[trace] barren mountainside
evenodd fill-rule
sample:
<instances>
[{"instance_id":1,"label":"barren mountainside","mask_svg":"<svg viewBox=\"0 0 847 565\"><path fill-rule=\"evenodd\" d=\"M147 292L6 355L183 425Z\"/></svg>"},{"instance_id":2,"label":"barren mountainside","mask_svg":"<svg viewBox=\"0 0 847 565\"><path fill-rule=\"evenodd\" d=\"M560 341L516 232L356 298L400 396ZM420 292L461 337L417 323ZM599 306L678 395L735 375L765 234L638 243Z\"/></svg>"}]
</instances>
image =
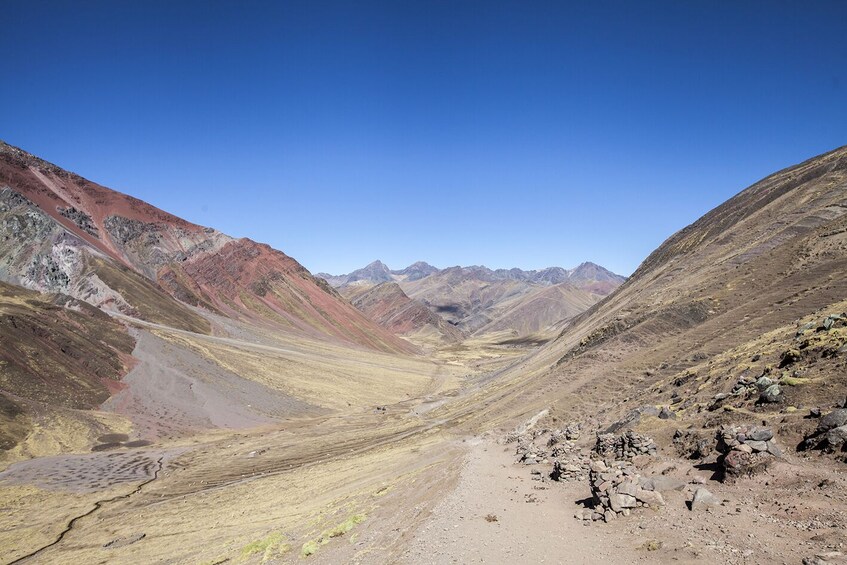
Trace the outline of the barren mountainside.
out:
<instances>
[{"instance_id":1,"label":"barren mountainside","mask_svg":"<svg viewBox=\"0 0 847 565\"><path fill-rule=\"evenodd\" d=\"M568 281L540 289L528 295L491 322L476 332L480 334L501 331L515 331L519 337L549 330L558 324L583 312L597 302L598 296L587 291L576 287Z\"/></svg>"},{"instance_id":2,"label":"barren mountainside","mask_svg":"<svg viewBox=\"0 0 847 565\"><path fill-rule=\"evenodd\" d=\"M704 410L702 395L717 394L731 388L741 371L764 371L767 363L778 364L779 351L755 363L737 356L760 354L756 340L770 332L792 333L803 318L841 312L839 304L847 295L847 150L841 148L764 178L667 240L643 262L634 274L615 292L565 324L558 339L546 345L521 366L521 373L534 384L514 393L548 403L552 397L558 398L561 411L629 398L619 411L638 402L665 403L687 398L684 390L659 384L682 378L703 392L683 406L689 413ZM719 359L725 361L729 355L738 363L719 377L713 375ZM822 378L809 387L832 387L835 382ZM792 395L800 391L788 387L785 392L785 402L790 405ZM795 343L783 337L778 347L790 349ZM527 405L511 398L509 405ZM758 409L768 413L768 405Z\"/></svg>"},{"instance_id":3,"label":"barren mountainside","mask_svg":"<svg viewBox=\"0 0 847 565\"><path fill-rule=\"evenodd\" d=\"M460 341L463 337L461 332L420 302L410 299L396 282L384 282L374 286L349 285L341 288L342 293L348 298L355 307L380 324L398 335L406 335L422 333L435 334L442 340L449 342Z\"/></svg>"},{"instance_id":4,"label":"barren mountainside","mask_svg":"<svg viewBox=\"0 0 847 565\"><path fill-rule=\"evenodd\" d=\"M102 308L193 331L209 331L208 322L185 305L200 307L233 318L305 332L315 336L324 335L376 349L410 351L410 345L374 324L298 263L281 252L245 239L234 239L215 230L192 224L129 196L107 189L7 144L0 144L0 225L2 229L0 279L40 291L65 293Z\"/></svg>"}]
</instances>

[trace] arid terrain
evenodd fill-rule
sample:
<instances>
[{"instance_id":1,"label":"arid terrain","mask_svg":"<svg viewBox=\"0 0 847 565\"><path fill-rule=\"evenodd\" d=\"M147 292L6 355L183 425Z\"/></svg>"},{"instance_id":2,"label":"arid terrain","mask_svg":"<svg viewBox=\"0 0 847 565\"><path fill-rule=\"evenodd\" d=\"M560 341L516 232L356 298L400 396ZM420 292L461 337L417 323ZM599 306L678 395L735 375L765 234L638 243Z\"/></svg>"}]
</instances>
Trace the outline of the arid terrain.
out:
<instances>
[{"instance_id":1,"label":"arid terrain","mask_svg":"<svg viewBox=\"0 0 847 565\"><path fill-rule=\"evenodd\" d=\"M76 175L4 143L0 160L0 563L774 563L821 564L847 561L847 146L783 170L751 186L668 239L626 280L588 262L573 269L491 271L482 267L437 269L423 262L395 272L379 262L345 276L312 275L291 257L262 244L198 226Z\"/></svg>"}]
</instances>

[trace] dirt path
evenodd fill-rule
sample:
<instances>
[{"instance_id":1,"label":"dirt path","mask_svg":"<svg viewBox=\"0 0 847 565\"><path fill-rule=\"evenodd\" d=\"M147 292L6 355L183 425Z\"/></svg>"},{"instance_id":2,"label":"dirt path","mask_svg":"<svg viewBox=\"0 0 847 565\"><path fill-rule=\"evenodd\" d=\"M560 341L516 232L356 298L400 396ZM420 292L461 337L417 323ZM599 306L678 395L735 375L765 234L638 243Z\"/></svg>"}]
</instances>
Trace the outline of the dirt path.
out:
<instances>
[{"instance_id":1,"label":"dirt path","mask_svg":"<svg viewBox=\"0 0 847 565\"><path fill-rule=\"evenodd\" d=\"M691 496L690 489L664 492L667 505L655 512L645 509L607 524L602 522L584 524L573 515L589 497L588 483L541 480L549 465L526 465L515 463L513 446L500 445L489 439L468 439L468 450L454 489L433 507L432 513L416 530L410 541L399 549L398 564L509 563L605 564L650 563L723 563L739 565L780 563L787 565L820 555L825 563L846 563L843 522L843 474L798 460L776 462L767 474L731 485L708 481L707 486L723 503L706 511L691 512L685 503ZM688 480L690 464L674 458L659 456L644 471L653 476L662 469L677 479Z\"/></svg>"},{"instance_id":2,"label":"dirt path","mask_svg":"<svg viewBox=\"0 0 847 565\"><path fill-rule=\"evenodd\" d=\"M584 526L572 516L577 508L575 502L589 496L587 484L553 485L532 479L530 469L513 463L514 459L503 447L490 440L469 440L470 450L463 465L456 489L436 506L432 515L410 542L398 562L408 564L497 563L625 564L636 562L657 562L647 552L635 549L645 541L622 532L610 537L608 529L598 526Z\"/></svg>"}]
</instances>

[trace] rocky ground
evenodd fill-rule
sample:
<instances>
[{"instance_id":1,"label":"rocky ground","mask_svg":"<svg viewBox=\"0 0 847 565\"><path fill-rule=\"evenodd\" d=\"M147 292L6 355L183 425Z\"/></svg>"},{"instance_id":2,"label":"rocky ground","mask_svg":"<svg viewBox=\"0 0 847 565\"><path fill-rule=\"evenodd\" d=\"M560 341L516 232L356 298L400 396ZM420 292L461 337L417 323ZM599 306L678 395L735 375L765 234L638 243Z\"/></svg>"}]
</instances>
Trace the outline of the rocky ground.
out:
<instances>
[{"instance_id":1,"label":"rocky ground","mask_svg":"<svg viewBox=\"0 0 847 565\"><path fill-rule=\"evenodd\" d=\"M455 489L434 507L430 516L397 561L401 563L609 563L660 562L701 563L847 563L847 481L840 465L828 460L805 460L792 455L761 455L770 462L734 479L719 475L717 436L712 454L700 460L680 460L673 445L656 446L648 438L629 432L616 436L583 437L572 443L584 446L554 454L563 430L546 428L547 419L522 434L472 439ZM562 461L581 472L554 480ZM619 447L642 443L645 449L604 450L610 443Z\"/></svg>"}]
</instances>

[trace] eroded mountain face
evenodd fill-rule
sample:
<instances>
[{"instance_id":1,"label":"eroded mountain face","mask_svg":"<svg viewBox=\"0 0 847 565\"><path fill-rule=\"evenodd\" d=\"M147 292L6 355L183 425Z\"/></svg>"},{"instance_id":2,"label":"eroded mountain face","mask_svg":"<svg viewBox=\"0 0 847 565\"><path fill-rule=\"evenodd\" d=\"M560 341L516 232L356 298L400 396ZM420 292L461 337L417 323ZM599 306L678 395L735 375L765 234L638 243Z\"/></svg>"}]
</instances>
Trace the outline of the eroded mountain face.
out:
<instances>
[{"instance_id":1,"label":"eroded mountain face","mask_svg":"<svg viewBox=\"0 0 847 565\"><path fill-rule=\"evenodd\" d=\"M191 331L209 332L208 321L187 306L199 307L224 316L333 338L382 350L411 351L413 347L368 320L289 256L247 239L234 239L211 228L195 225L129 196L107 189L4 143L0 146L0 279L42 292L62 292L101 308Z\"/></svg>"},{"instance_id":2,"label":"eroded mountain face","mask_svg":"<svg viewBox=\"0 0 847 565\"><path fill-rule=\"evenodd\" d=\"M47 407L82 410L95 408L123 386L119 379L133 366L132 352L135 342L124 326L93 306L63 294L45 294L0 282L0 452L12 448L32 430L34 423Z\"/></svg>"},{"instance_id":3,"label":"eroded mountain face","mask_svg":"<svg viewBox=\"0 0 847 565\"><path fill-rule=\"evenodd\" d=\"M354 306L376 322L398 335L427 337L434 334L437 339L446 343L460 342L465 336L459 328L449 323L420 301L409 298L398 284L392 281L378 284L374 286L364 285L350 285L340 289Z\"/></svg>"}]
</instances>

